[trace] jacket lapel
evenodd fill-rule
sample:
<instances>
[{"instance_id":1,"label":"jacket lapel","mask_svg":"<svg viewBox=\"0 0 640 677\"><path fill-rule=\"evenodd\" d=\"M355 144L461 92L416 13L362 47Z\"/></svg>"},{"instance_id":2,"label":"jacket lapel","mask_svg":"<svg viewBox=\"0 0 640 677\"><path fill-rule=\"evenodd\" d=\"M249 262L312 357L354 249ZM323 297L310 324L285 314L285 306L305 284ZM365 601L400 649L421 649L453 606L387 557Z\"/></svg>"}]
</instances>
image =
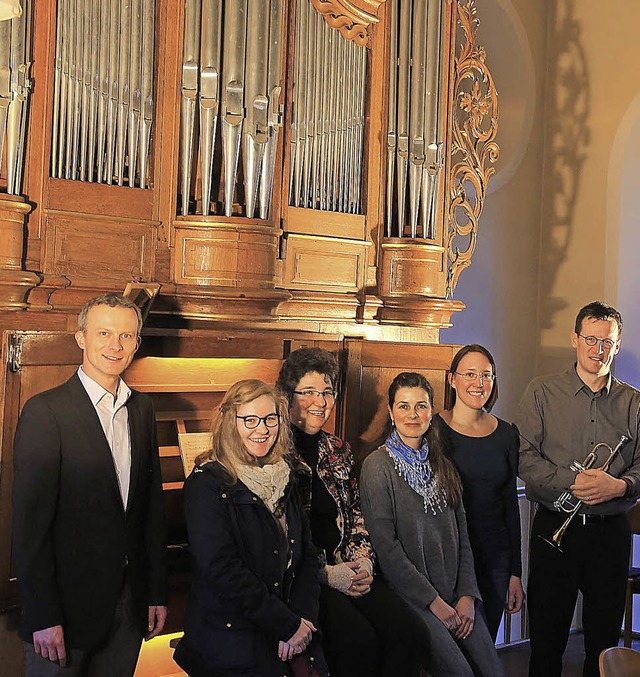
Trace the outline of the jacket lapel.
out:
<instances>
[{"instance_id":1,"label":"jacket lapel","mask_svg":"<svg viewBox=\"0 0 640 677\"><path fill-rule=\"evenodd\" d=\"M137 405L137 393L133 390L126 405L128 413L131 454L131 464L129 490L127 504L127 510L131 507L135 493L136 486L139 479L141 459L142 437L142 424L139 407Z\"/></svg>"},{"instance_id":2,"label":"jacket lapel","mask_svg":"<svg viewBox=\"0 0 640 677\"><path fill-rule=\"evenodd\" d=\"M100 420L90 398L76 373L67 383L69 387L70 395L73 402L73 408L69 411L77 411L77 417L79 428L85 438L84 447L105 467L105 477L109 477L109 482L114 492L118 502L122 507L122 502L114 460Z\"/></svg>"}]
</instances>

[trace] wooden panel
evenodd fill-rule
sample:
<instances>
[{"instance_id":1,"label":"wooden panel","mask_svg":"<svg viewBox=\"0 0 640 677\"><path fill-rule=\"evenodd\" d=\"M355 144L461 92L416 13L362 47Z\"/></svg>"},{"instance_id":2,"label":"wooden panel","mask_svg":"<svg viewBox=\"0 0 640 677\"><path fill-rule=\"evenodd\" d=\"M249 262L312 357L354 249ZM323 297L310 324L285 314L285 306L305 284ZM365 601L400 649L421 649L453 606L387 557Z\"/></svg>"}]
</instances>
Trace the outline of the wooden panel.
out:
<instances>
[{"instance_id":1,"label":"wooden panel","mask_svg":"<svg viewBox=\"0 0 640 677\"><path fill-rule=\"evenodd\" d=\"M153 191L143 189L78 181L71 181L49 177L48 209L85 214L97 214L124 217L130 219L148 220L152 218L153 212Z\"/></svg>"},{"instance_id":2,"label":"wooden panel","mask_svg":"<svg viewBox=\"0 0 640 677\"><path fill-rule=\"evenodd\" d=\"M406 371L419 370L427 365L430 370L447 370L454 354L458 350L458 346L429 344L400 344L393 342L360 342L360 362L369 366L392 367L400 371ZM348 339L347 344L347 350L356 342Z\"/></svg>"},{"instance_id":3,"label":"wooden panel","mask_svg":"<svg viewBox=\"0 0 640 677\"><path fill-rule=\"evenodd\" d=\"M434 411L438 411L443 405L446 371L459 347L455 346L428 344L403 344L401 348L395 343L346 340L346 348L348 352L344 424L345 436L352 445L359 461L383 442L389 418L388 411L388 387L398 373L405 371L413 371L423 374L434 388Z\"/></svg>"},{"instance_id":4,"label":"wooden panel","mask_svg":"<svg viewBox=\"0 0 640 677\"><path fill-rule=\"evenodd\" d=\"M50 332L35 332L13 332L14 336L20 344L20 362L23 366L36 365L56 365L81 364L82 354L75 340L73 333Z\"/></svg>"},{"instance_id":5,"label":"wooden panel","mask_svg":"<svg viewBox=\"0 0 640 677\"><path fill-rule=\"evenodd\" d=\"M20 384L19 377L6 369L8 353L8 342L9 332L3 332L0 353L3 367L0 371L0 403L1 407L0 412L0 612L17 601L18 592L13 572L12 541L12 507L11 502L13 478L13 438L18 416L18 407Z\"/></svg>"},{"instance_id":6,"label":"wooden panel","mask_svg":"<svg viewBox=\"0 0 640 677\"><path fill-rule=\"evenodd\" d=\"M79 369L77 364L71 365L52 365L32 367L24 367L22 370L21 381L20 404L20 411L29 398L44 391L58 386L64 383Z\"/></svg>"},{"instance_id":7,"label":"wooden panel","mask_svg":"<svg viewBox=\"0 0 640 677\"><path fill-rule=\"evenodd\" d=\"M381 250L380 292L382 296L396 296L419 295L444 298L445 292L444 257L444 248L432 245L426 245L407 244L400 241L396 243L383 242Z\"/></svg>"},{"instance_id":8,"label":"wooden panel","mask_svg":"<svg viewBox=\"0 0 640 677\"><path fill-rule=\"evenodd\" d=\"M307 209L297 207L287 206L283 228L285 232L318 236L329 236L359 240L365 240L365 233L366 219L363 215Z\"/></svg>"},{"instance_id":9,"label":"wooden panel","mask_svg":"<svg viewBox=\"0 0 640 677\"><path fill-rule=\"evenodd\" d=\"M287 239L286 257L283 275L283 287L295 289L356 292L364 286L368 245L345 240L314 239L303 236L290 235Z\"/></svg>"},{"instance_id":10,"label":"wooden panel","mask_svg":"<svg viewBox=\"0 0 640 677\"><path fill-rule=\"evenodd\" d=\"M46 221L46 251L43 271L76 279L120 281L135 278L149 279L153 277L155 246L155 227L150 224L145 224L134 221L118 221L107 218L91 217L74 218L58 213L48 215Z\"/></svg>"},{"instance_id":11,"label":"wooden panel","mask_svg":"<svg viewBox=\"0 0 640 677\"><path fill-rule=\"evenodd\" d=\"M277 332L261 333L243 333L190 330L169 330L145 329L142 347L147 349L150 353L156 356L175 357L225 357L242 358L242 357L279 359L283 358L283 351L287 340L286 335Z\"/></svg>"},{"instance_id":12,"label":"wooden panel","mask_svg":"<svg viewBox=\"0 0 640 677\"><path fill-rule=\"evenodd\" d=\"M224 392L234 383L239 380L252 378L274 383L280 368L281 360L208 358L168 358L146 357L134 361L125 373L124 378L130 387L146 392Z\"/></svg>"},{"instance_id":13,"label":"wooden panel","mask_svg":"<svg viewBox=\"0 0 640 677\"><path fill-rule=\"evenodd\" d=\"M277 253L277 238L274 231L264 228L245 228L241 230L237 227L220 225L208 228L185 228L176 226L175 236L176 240L174 267L174 276L177 283L184 284L204 284L218 286L246 286L252 288L271 288L275 286L274 276Z\"/></svg>"}]
</instances>

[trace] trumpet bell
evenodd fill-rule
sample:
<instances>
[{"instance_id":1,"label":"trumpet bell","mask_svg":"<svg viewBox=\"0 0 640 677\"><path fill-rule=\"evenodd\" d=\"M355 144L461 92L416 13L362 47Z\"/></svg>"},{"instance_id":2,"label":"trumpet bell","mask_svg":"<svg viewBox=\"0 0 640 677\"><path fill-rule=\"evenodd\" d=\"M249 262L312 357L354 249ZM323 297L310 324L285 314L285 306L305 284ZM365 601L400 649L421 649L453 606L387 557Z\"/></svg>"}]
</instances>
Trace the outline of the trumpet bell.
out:
<instances>
[{"instance_id":1,"label":"trumpet bell","mask_svg":"<svg viewBox=\"0 0 640 677\"><path fill-rule=\"evenodd\" d=\"M562 553L564 552L561 546L562 536L556 538L557 531L550 537L544 537L540 533L539 538L557 550Z\"/></svg>"}]
</instances>

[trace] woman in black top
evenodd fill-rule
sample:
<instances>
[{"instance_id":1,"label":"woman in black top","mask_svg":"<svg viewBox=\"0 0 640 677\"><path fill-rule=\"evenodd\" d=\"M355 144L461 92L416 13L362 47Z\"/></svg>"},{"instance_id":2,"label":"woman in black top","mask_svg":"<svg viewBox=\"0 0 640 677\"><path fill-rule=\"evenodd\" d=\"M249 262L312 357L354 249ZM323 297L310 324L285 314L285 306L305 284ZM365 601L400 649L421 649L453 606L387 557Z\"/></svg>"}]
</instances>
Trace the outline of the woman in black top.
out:
<instances>
[{"instance_id":1,"label":"woman in black top","mask_svg":"<svg viewBox=\"0 0 640 677\"><path fill-rule=\"evenodd\" d=\"M185 514L195 574L184 622L184 636L176 649L174 659L193 677L279 677L300 674L322 677L328 674L321 649L316 639L319 589L317 552L311 543L307 519L293 488L293 473L287 460L291 445L286 403L273 387L256 380L243 380L231 386L213 417L211 450L198 457L196 467L185 483Z\"/></svg>"},{"instance_id":2,"label":"woman in black top","mask_svg":"<svg viewBox=\"0 0 640 677\"><path fill-rule=\"evenodd\" d=\"M524 595L521 582L521 554L520 521L516 487L519 440L518 432L514 426L490 414L498 394L494 359L487 349L479 345L468 345L461 349L453 359L445 388L445 408L433 420L433 424L439 429L447 451L457 468L463 484L463 498L478 583L489 630L495 642L504 610L514 614L520 610Z\"/></svg>"},{"instance_id":3,"label":"woman in black top","mask_svg":"<svg viewBox=\"0 0 640 677\"><path fill-rule=\"evenodd\" d=\"M334 410L338 375L337 361L330 353L319 348L302 348L291 353L283 365L276 384L288 399L297 467L296 473L303 504L309 513L313 543L320 549L324 565L321 570L320 621L324 649L333 677L411 677L418 674L418 653L427 653L428 635L412 610L374 574L373 551L362 515L354 459L348 442L321 430Z\"/></svg>"}]
</instances>

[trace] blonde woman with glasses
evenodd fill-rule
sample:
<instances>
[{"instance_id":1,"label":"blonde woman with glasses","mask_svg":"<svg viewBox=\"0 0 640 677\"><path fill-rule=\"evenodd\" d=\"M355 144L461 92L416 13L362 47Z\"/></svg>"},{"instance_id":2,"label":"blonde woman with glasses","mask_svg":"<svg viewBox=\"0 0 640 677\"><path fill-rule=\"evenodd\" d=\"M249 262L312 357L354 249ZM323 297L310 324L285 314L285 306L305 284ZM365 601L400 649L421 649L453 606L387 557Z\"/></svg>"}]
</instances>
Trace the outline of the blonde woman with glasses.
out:
<instances>
[{"instance_id":1,"label":"blonde woman with glasses","mask_svg":"<svg viewBox=\"0 0 640 677\"><path fill-rule=\"evenodd\" d=\"M498 388L494 358L485 347L474 344L463 347L453 358L445 387L445 409L434 417L432 425L440 434L447 454L456 466L462 482L464 503L477 580L489 631L495 643L503 613L515 613L520 610L524 596L521 581L521 547L520 520L516 487L516 477L518 466L519 436L515 427L490 413L498 397Z\"/></svg>"},{"instance_id":2,"label":"blonde woman with glasses","mask_svg":"<svg viewBox=\"0 0 640 677\"><path fill-rule=\"evenodd\" d=\"M184 622L184 636L175 651L175 661L193 677L280 677L299 674L322 677L328 674L317 636L319 584L317 580L319 561L311 543L306 517L293 490L294 477L287 459L291 443L286 402L272 387L258 380L242 380L231 387L213 416L211 450L201 455L184 488L185 515L195 574Z\"/></svg>"}]
</instances>

